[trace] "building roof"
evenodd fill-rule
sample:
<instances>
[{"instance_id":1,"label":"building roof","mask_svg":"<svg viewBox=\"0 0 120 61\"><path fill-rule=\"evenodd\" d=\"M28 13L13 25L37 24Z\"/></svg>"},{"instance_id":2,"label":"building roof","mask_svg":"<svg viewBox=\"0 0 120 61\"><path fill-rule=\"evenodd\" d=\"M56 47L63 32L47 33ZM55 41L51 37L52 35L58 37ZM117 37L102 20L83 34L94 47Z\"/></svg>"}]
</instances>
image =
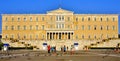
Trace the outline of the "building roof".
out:
<instances>
[{"instance_id":1,"label":"building roof","mask_svg":"<svg viewBox=\"0 0 120 61\"><path fill-rule=\"evenodd\" d=\"M60 8L55 10L49 11L46 13L72 13L74 12L70 11L64 9Z\"/></svg>"}]
</instances>

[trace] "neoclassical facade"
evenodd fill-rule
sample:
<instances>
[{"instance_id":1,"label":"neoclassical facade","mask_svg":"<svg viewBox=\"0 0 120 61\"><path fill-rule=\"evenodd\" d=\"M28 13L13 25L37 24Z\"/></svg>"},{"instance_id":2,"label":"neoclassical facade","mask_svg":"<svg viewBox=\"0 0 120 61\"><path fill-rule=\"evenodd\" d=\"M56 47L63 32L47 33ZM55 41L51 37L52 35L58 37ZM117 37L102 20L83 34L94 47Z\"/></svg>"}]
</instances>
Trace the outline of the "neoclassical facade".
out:
<instances>
[{"instance_id":1,"label":"neoclassical facade","mask_svg":"<svg viewBox=\"0 0 120 61\"><path fill-rule=\"evenodd\" d=\"M118 38L118 14L74 14L74 12L60 8L55 10L49 11L45 14L2 14L2 38L8 39L10 38L24 40L73 40L90 39L99 39L114 38Z\"/></svg>"}]
</instances>

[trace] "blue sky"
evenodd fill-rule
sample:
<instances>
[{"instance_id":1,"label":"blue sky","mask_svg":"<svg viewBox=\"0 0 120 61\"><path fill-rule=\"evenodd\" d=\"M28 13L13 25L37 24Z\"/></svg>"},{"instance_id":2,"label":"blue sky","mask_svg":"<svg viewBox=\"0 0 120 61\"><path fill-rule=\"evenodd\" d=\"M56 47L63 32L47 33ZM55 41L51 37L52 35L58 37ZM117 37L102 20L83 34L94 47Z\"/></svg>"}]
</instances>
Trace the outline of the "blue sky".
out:
<instances>
[{"instance_id":1,"label":"blue sky","mask_svg":"<svg viewBox=\"0 0 120 61\"><path fill-rule=\"evenodd\" d=\"M64 9L70 10L75 12L73 13L86 14L120 14L120 0L0 0L0 33L2 30L2 21L1 14L33 14L46 13L46 11L55 10L53 9L58 9L60 7ZM119 34L120 34L120 30L119 30ZM120 24L120 22L119 20L119 24ZM120 25L119 25L119 29L120 26ZM120 19L120 16L119 17Z\"/></svg>"}]
</instances>

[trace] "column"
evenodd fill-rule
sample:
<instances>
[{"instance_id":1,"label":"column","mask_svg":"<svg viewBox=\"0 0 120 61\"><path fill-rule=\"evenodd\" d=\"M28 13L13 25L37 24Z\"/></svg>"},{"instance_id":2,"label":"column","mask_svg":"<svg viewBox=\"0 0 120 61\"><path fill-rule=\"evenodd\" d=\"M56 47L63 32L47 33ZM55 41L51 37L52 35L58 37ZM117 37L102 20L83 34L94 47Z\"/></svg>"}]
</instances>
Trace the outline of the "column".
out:
<instances>
[{"instance_id":1,"label":"column","mask_svg":"<svg viewBox=\"0 0 120 61\"><path fill-rule=\"evenodd\" d=\"M50 33L50 40L52 39L52 35L51 37L52 33Z\"/></svg>"},{"instance_id":2,"label":"column","mask_svg":"<svg viewBox=\"0 0 120 61\"><path fill-rule=\"evenodd\" d=\"M71 34L71 38L73 41L73 31Z\"/></svg>"},{"instance_id":3,"label":"column","mask_svg":"<svg viewBox=\"0 0 120 61\"><path fill-rule=\"evenodd\" d=\"M56 40L56 33L55 31L55 35L54 39Z\"/></svg>"},{"instance_id":4,"label":"column","mask_svg":"<svg viewBox=\"0 0 120 61\"><path fill-rule=\"evenodd\" d=\"M72 39L72 33L70 33L70 39Z\"/></svg>"},{"instance_id":5,"label":"column","mask_svg":"<svg viewBox=\"0 0 120 61\"><path fill-rule=\"evenodd\" d=\"M64 38L64 33L62 31L62 41Z\"/></svg>"},{"instance_id":6,"label":"column","mask_svg":"<svg viewBox=\"0 0 120 61\"><path fill-rule=\"evenodd\" d=\"M58 34L58 41L59 39L59 32Z\"/></svg>"},{"instance_id":7,"label":"column","mask_svg":"<svg viewBox=\"0 0 120 61\"><path fill-rule=\"evenodd\" d=\"M49 34L48 32L47 35L47 39L48 41Z\"/></svg>"},{"instance_id":8,"label":"column","mask_svg":"<svg viewBox=\"0 0 120 61\"><path fill-rule=\"evenodd\" d=\"M53 40L53 31L51 35L52 37Z\"/></svg>"},{"instance_id":9,"label":"column","mask_svg":"<svg viewBox=\"0 0 120 61\"><path fill-rule=\"evenodd\" d=\"M65 32L64 34L64 41L65 39Z\"/></svg>"},{"instance_id":10,"label":"column","mask_svg":"<svg viewBox=\"0 0 120 61\"><path fill-rule=\"evenodd\" d=\"M67 41L68 39L68 32L67 34Z\"/></svg>"}]
</instances>

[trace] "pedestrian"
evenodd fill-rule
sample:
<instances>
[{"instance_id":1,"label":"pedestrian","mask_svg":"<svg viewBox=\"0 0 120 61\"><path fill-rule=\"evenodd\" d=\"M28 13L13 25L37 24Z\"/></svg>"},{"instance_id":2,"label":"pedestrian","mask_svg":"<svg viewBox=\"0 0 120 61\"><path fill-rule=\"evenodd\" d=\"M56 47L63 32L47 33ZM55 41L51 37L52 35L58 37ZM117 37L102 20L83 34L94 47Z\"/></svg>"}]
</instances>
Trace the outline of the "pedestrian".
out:
<instances>
[{"instance_id":1,"label":"pedestrian","mask_svg":"<svg viewBox=\"0 0 120 61\"><path fill-rule=\"evenodd\" d=\"M67 52L69 48L68 47L67 45Z\"/></svg>"},{"instance_id":2,"label":"pedestrian","mask_svg":"<svg viewBox=\"0 0 120 61\"><path fill-rule=\"evenodd\" d=\"M54 52L56 53L56 45L54 48Z\"/></svg>"},{"instance_id":3,"label":"pedestrian","mask_svg":"<svg viewBox=\"0 0 120 61\"><path fill-rule=\"evenodd\" d=\"M47 46L48 52L49 53L50 53L50 49L51 49L50 45Z\"/></svg>"},{"instance_id":4,"label":"pedestrian","mask_svg":"<svg viewBox=\"0 0 120 61\"><path fill-rule=\"evenodd\" d=\"M61 52L63 52L63 47L61 45Z\"/></svg>"},{"instance_id":5,"label":"pedestrian","mask_svg":"<svg viewBox=\"0 0 120 61\"><path fill-rule=\"evenodd\" d=\"M66 46L64 44L64 52L66 52Z\"/></svg>"},{"instance_id":6,"label":"pedestrian","mask_svg":"<svg viewBox=\"0 0 120 61\"><path fill-rule=\"evenodd\" d=\"M117 44L115 51L118 52L119 52L119 44Z\"/></svg>"}]
</instances>

